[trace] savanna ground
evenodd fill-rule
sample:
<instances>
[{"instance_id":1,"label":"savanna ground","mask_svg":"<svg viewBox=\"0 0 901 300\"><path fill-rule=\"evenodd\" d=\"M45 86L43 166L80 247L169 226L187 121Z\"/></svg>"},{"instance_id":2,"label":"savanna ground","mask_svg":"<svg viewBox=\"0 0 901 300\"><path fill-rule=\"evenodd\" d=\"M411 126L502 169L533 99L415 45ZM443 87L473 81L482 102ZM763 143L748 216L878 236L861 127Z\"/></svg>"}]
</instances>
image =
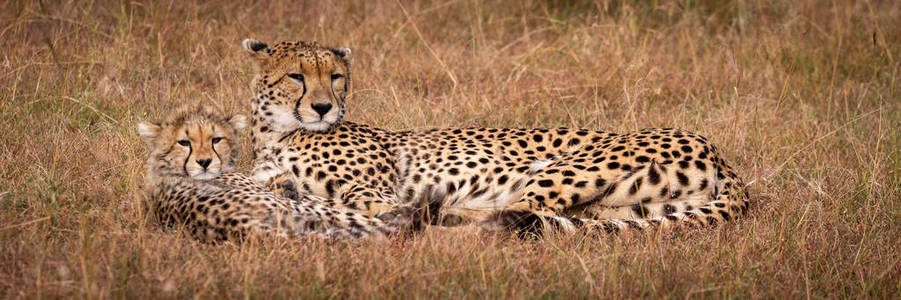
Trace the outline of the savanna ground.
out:
<instances>
[{"instance_id":1,"label":"savanna ground","mask_svg":"<svg viewBox=\"0 0 901 300\"><path fill-rule=\"evenodd\" d=\"M159 1L4 1L0 6L0 260L0 298L81 297L359 297L615 297L898 298L901 291L901 39L901 1L626 1L527 3L516 1L289 2L277 0L252 3ZM233 112L247 112L252 67L238 46L245 36L268 41L307 39L354 48L354 88L347 119L394 130L450 126L584 127L622 132L647 127L679 127L702 133L715 142L752 188L753 208L745 219L715 229L615 237L559 236L531 242L497 236L432 232L380 243L327 244L318 242L265 241L242 244L206 245L161 228L146 218L140 194L145 150L135 131L136 121L159 118L184 102L203 102ZM247 151L241 170L249 169Z\"/></svg>"}]
</instances>

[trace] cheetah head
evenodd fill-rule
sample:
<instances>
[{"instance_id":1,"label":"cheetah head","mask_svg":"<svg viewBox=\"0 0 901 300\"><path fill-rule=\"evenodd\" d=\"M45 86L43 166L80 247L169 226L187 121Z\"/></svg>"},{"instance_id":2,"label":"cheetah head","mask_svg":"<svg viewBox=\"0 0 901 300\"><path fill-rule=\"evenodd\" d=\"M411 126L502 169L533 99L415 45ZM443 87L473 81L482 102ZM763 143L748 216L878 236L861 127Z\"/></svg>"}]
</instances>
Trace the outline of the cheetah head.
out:
<instances>
[{"instance_id":1,"label":"cheetah head","mask_svg":"<svg viewBox=\"0 0 901 300\"><path fill-rule=\"evenodd\" d=\"M251 83L251 88L254 94L252 105L253 114L262 131L288 132L300 128L311 131L324 131L343 118L345 99L350 87L350 73L351 51L347 48L332 48L324 47L315 42L281 42L271 47L263 42L252 39L245 39L242 44L245 51L256 64L256 73Z\"/></svg>"},{"instance_id":2,"label":"cheetah head","mask_svg":"<svg viewBox=\"0 0 901 300\"><path fill-rule=\"evenodd\" d=\"M242 115L226 116L211 108L199 106L181 109L178 113L173 114L162 123L142 122L138 124L138 132L150 149L151 155L147 162L148 172L148 177L152 178L158 176L188 176L197 179L211 179L217 177L223 172L234 170L235 161L239 156L240 147L237 138L239 130L246 126L246 118Z\"/></svg>"}]
</instances>

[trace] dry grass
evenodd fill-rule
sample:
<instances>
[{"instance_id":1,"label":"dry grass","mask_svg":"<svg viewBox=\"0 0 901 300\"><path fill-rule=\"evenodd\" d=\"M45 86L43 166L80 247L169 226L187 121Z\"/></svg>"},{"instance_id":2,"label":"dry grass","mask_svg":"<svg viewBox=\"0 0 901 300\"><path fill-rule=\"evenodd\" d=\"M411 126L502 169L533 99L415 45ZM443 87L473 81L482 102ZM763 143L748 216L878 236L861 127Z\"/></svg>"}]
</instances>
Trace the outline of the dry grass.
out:
<instances>
[{"instance_id":1,"label":"dry grass","mask_svg":"<svg viewBox=\"0 0 901 300\"><path fill-rule=\"evenodd\" d=\"M0 4L0 234L0 298L169 296L238 297L485 297L498 298L615 297L896 298L901 297L901 26L901 1L664 1L660 3L627 1L524 3L517 1L406 1L356 4L266 1L251 4L104 0L43 3L5 1ZM356 88L347 119L391 129L455 126L568 126L620 131L670 125L700 132L715 141L747 181L756 181L752 191L755 205L748 218L717 229L672 234L625 237L557 237L537 242L438 231L391 242L336 245L284 241L210 246L164 230L145 219L141 202L142 162L146 154L133 126L137 120L155 119L183 101L212 103L230 111L247 112L251 66L238 45L245 36L263 40L308 39L354 48Z\"/></svg>"}]
</instances>

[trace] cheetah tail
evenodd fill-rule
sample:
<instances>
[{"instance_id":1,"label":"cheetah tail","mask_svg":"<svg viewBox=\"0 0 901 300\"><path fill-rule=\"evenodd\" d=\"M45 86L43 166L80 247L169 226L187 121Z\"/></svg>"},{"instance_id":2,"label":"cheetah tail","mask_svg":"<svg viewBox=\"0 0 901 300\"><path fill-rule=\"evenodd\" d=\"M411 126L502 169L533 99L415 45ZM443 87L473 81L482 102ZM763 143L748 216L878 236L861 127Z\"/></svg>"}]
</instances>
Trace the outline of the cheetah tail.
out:
<instances>
[{"instance_id":1,"label":"cheetah tail","mask_svg":"<svg viewBox=\"0 0 901 300\"><path fill-rule=\"evenodd\" d=\"M521 238L532 236L541 236L546 233L560 231L569 233L581 230L588 232L600 232L610 234L632 231L642 231L646 229L665 229L705 227L712 227L718 224L728 222L746 212L749 205L749 199L746 189L736 177L724 179L720 181L722 187L716 197L706 204L688 211L669 214L664 216L645 219L599 219L553 216L543 216L531 211L507 210L500 211L481 224L483 230L494 231L504 229L513 231Z\"/></svg>"}]
</instances>

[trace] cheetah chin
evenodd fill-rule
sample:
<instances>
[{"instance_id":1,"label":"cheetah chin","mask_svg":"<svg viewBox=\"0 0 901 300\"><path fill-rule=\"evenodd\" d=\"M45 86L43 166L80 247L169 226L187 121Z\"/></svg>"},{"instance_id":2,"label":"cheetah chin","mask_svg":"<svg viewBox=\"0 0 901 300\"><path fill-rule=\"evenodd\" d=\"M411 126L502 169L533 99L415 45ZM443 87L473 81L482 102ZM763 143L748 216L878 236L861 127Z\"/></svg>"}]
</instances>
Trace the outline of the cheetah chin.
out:
<instances>
[{"instance_id":1,"label":"cheetah chin","mask_svg":"<svg viewBox=\"0 0 901 300\"><path fill-rule=\"evenodd\" d=\"M208 171L207 172L203 172L198 174L191 175L191 177L196 179L203 180L208 180L216 178L220 175L220 172L216 172Z\"/></svg>"},{"instance_id":2,"label":"cheetah chin","mask_svg":"<svg viewBox=\"0 0 901 300\"><path fill-rule=\"evenodd\" d=\"M326 131L333 125L339 121L344 114L339 112L339 116L328 115L317 120L310 121L304 120L304 118L299 115L295 113L294 116L295 120L297 121L298 127L304 130L315 132L322 132Z\"/></svg>"},{"instance_id":3,"label":"cheetah chin","mask_svg":"<svg viewBox=\"0 0 901 300\"><path fill-rule=\"evenodd\" d=\"M304 122L300 123L300 128L301 128L308 131L319 132L327 131L333 124L333 123L328 122L321 120L320 121L310 122Z\"/></svg>"}]
</instances>

